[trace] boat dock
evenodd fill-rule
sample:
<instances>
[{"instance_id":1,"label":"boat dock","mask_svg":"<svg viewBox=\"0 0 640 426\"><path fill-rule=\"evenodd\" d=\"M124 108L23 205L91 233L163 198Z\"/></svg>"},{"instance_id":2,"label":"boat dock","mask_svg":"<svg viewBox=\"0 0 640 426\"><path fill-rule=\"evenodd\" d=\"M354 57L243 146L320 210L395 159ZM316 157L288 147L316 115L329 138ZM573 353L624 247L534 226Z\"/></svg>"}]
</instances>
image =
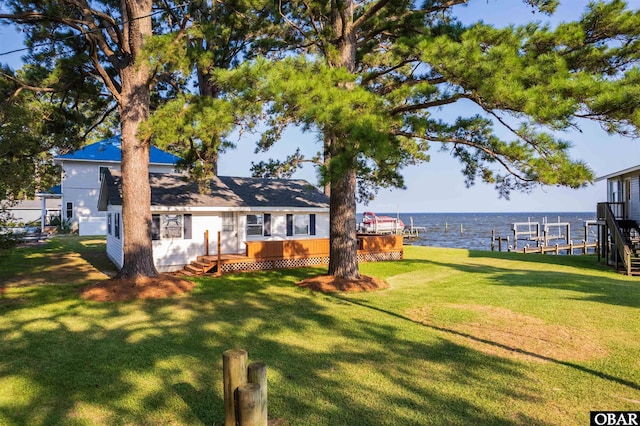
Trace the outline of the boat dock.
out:
<instances>
[{"instance_id":1,"label":"boat dock","mask_svg":"<svg viewBox=\"0 0 640 426\"><path fill-rule=\"evenodd\" d=\"M423 226L414 226L413 217L410 217L410 223L407 227L399 217L394 218L389 216L377 216L375 213L369 212L364 213L363 221L357 225L356 232L363 235L387 235L392 234L397 235L401 235L408 240L419 238L421 234L426 233L427 228Z\"/></svg>"},{"instance_id":2,"label":"boat dock","mask_svg":"<svg viewBox=\"0 0 640 426\"><path fill-rule=\"evenodd\" d=\"M426 227L420 226L414 226L413 217L410 217L410 225L405 227L402 234L405 238L411 239L415 239L419 238L421 232L422 233L426 233L427 229Z\"/></svg>"},{"instance_id":3,"label":"boat dock","mask_svg":"<svg viewBox=\"0 0 640 426\"><path fill-rule=\"evenodd\" d=\"M576 252L587 254L590 249L595 252L597 248L597 239L589 241L589 228L597 225L596 221L584 221L584 239L579 243L574 243L571 239L571 225L567 222L561 222L559 217L558 222L552 223L546 222L546 218L542 225L538 222L520 222L512 223L513 240L513 245L510 244L511 241L510 237L495 236L495 231L492 231L491 242L491 250L495 251L497 242L497 247L498 251L502 251L502 243L506 242L507 251L523 253L552 253L557 254L564 253L572 255ZM523 247L519 248L517 243L525 241Z\"/></svg>"},{"instance_id":4,"label":"boat dock","mask_svg":"<svg viewBox=\"0 0 640 426\"><path fill-rule=\"evenodd\" d=\"M513 250L514 252L523 253L538 253L545 254L549 253L560 254L560 252L565 252L566 254L573 255L579 252L582 254L588 254L588 252L591 248L595 253L597 246L597 242L589 242L583 241L577 245L572 242L568 244L542 245L535 247L526 246L519 250Z\"/></svg>"}]
</instances>

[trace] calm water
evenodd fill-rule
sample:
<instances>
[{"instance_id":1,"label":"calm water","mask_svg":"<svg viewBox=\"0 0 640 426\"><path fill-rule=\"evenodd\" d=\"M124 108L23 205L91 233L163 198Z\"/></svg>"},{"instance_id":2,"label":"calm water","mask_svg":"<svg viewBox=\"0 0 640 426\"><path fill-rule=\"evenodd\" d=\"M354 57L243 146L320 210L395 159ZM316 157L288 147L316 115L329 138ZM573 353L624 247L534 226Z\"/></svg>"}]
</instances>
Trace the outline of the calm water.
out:
<instances>
[{"instance_id":1,"label":"calm water","mask_svg":"<svg viewBox=\"0 0 640 426\"><path fill-rule=\"evenodd\" d=\"M399 213L375 213L379 215L386 215L399 218L408 226L412 217L414 226L426 227L426 232L421 231L419 239L406 241L406 243L417 245L484 250L491 250L491 232L495 229L495 236L510 237L509 244L513 245L513 235L512 223L527 223L523 225L518 224L518 231L529 230L529 222L533 231L535 222L539 222L541 231L545 223L566 222L570 224L570 239L575 243L581 243L585 238L585 222L596 220L595 212L504 213ZM566 228L550 226L548 236L566 235ZM587 241L594 241L596 237L596 227L592 226L588 230ZM520 240L517 244L518 249L531 242ZM357 220L361 221L362 215L358 214ZM506 242L503 242L503 250L506 250ZM557 242L563 243L564 239Z\"/></svg>"}]
</instances>

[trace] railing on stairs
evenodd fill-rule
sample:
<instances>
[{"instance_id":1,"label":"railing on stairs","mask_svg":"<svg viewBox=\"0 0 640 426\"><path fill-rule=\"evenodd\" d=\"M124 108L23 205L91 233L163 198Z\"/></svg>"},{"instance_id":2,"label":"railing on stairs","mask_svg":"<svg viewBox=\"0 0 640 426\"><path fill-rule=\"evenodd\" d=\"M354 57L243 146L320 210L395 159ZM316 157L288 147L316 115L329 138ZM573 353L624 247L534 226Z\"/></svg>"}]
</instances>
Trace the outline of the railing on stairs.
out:
<instances>
[{"instance_id":1,"label":"railing on stairs","mask_svg":"<svg viewBox=\"0 0 640 426\"><path fill-rule=\"evenodd\" d=\"M610 235L615 248L616 262L617 265L617 260L621 260L627 275L631 275L631 255L632 251L627 243L627 239L624 237L616 219L620 216L620 212L618 210L615 215L610 204L621 204L619 203L598 203L598 217L603 218L606 222L607 226L610 230Z\"/></svg>"}]
</instances>

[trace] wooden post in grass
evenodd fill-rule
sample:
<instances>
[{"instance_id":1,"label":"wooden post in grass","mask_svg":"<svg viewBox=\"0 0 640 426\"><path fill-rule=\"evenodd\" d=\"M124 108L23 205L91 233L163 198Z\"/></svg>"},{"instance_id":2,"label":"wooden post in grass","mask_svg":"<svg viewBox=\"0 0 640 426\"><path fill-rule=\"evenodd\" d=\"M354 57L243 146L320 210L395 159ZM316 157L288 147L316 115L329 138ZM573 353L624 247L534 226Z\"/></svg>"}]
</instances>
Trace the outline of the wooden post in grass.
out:
<instances>
[{"instance_id":1,"label":"wooden post in grass","mask_svg":"<svg viewBox=\"0 0 640 426\"><path fill-rule=\"evenodd\" d=\"M223 352L223 374L224 390L225 426L236 426L238 421L236 401L238 387L247 382L247 362L248 356L247 351L240 349L232 349Z\"/></svg>"},{"instance_id":2,"label":"wooden post in grass","mask_svg":"<svg viewBox=\"0 0 640 426\"><path fill-rule=\"evenodd\" d=\"M249 364L248 369L248 382L250 383L259 385L260 389L260 393L259 402L256 408L258 423L259 426L267 426L268 422L267 401L267 375L266 364L261 361L256 361Z\"/></svg>"},{"instance_id":3,"label":"wooden post in grass","mask_svg":"<svg viewBox=\"0 0 640 426\"><path fill-rule=\"evenodd\" d=\"M218 236L217 234L218 239L217 252L217 275L220 276L222 275L221 254L221 231L218 231Z\"/></svg>"},{"instance_id":4,"label":"wooden post in grass","mask_svg":"<svg viewBox=\"0 0 640 426\"><path fill-rule=\"evenodd\" d=\"M267 401L267 379L265 363L260 361L253 362L247 366L248 353L241 349L226 350L223 354L224 407L225 411L225 426L268 426Z\"/></svg>"},{"instance_id":5,"label":"wooden post in grass","mask_svg":"<svg viewBox=\"0 0 640 426\"><path fill-rule=\"evenodd\" d=\"M205 255L208 256L209 256L209 230L205 230L205 236L204 234L205 240Z\"/></svg>"},{"instance_id":6,"label":"wooden post in grass","mask_svg":"<svg viewBox=\"0 0 640 426\"><path fill-rule=\"evenodd\" d=\"M239 426L262 426L267 424L266 422L262 423L260 418L262 413L261 406L261 388L259 384L255 383L246 383L238 387L238 416Z\"/></svg>"}]
</instances>

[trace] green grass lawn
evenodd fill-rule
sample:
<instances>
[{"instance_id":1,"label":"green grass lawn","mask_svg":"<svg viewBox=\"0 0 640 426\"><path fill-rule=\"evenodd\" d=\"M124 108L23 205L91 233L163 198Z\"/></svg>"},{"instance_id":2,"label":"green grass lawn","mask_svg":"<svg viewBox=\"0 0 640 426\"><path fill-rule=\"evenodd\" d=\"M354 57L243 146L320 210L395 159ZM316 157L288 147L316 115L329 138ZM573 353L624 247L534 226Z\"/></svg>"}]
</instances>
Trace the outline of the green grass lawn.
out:
<instances>
[{"instance_id":1,"label":"green grass lawn","mask_svg":"<svg viewBox=\"0 0 640 426\"><path fill-rule=\"evenodd\" d=\"M195 292L177 299L116 303L89 302L78 297L80 288L113 272L104 254L104 239L70 237L53 239L47 246L17 249L0 257L0 425L78 424L219 425L223 423L222 352L231 348L246 348L250 361L261 359L267 363L269 386L269 417L291 425L465 425L488 424L556 425L589 424L589 410L640 410L640 279L623 276L597 264L594 256L529 255L406 246L405 261L361 264L361 273L386 279L391 288L379 292L326 295L293 286L296 281L324 272L313 268L198 278Z\"/></svg>"}]
</instances>

